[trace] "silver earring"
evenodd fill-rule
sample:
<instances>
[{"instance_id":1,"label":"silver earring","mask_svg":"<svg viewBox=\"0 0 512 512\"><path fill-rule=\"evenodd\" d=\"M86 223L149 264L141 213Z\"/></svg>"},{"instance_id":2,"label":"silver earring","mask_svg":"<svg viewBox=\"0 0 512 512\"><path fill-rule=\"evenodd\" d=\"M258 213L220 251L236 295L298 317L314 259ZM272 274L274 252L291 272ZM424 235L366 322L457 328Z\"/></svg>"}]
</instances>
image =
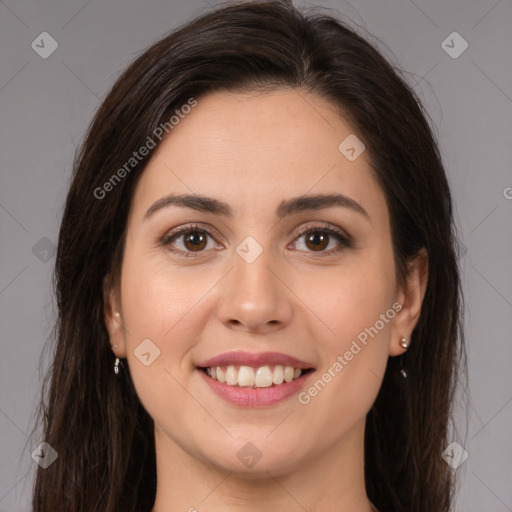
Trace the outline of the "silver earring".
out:
<instances>
[{"instance_id":1,"label":"silver earring","mask_svg":"<svg viewBox=\"0 0 512 512\"><path fill-rule=\"evenodd\" d=\"M119 374L119 365L120 359L117 357L116 356L114 367L114 372L116 375Z\"/></svg>"},{"instance_id":2,"label":"silver earring","mask_svg":"<svg viewBox=\"0 0 512 512\"><path fill-rule=\"evenodd\" d=\"M408 374L404 364L404 360L405 352L404 352L401 357L401 368L400 372L403 378L407 378ZM406 350L408 349L407 339L403 336L400 341L400 345Z\"/></svg>"}]
</instances>

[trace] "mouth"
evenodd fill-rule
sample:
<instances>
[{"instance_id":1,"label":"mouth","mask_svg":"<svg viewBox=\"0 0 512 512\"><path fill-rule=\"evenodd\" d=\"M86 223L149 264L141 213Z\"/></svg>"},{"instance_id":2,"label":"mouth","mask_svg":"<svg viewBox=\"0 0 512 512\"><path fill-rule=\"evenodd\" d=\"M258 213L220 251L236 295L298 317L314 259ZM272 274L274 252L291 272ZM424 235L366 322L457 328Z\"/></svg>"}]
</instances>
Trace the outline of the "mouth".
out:
<instances>
[{"instance_id":1,"label":"mouth","mask_svg":"<svg viewBox=\"0 0 512 512\"><path fill-rule=\"evenodd\" d=\"M275 365L267 365L256 367L241 365L230 365L228 366L198 367L199 370L204 372L210 378L226 385L241 388L266 388L279 386L296 380L308 373L314 371L313 367L304 369L291 366Z\"/></svg>"},{"instance_id":2,"label":"mouth","mask_svg":"<svg viewBox=\"0 0 512 512\"><path fill-rule=\"evenodd\" d=\"M210 389L219 397L233 405L250 407L259 406L271 406L299 392L315 369L311 364L281 353L269 352L257 354L244 351L236 351L220 355L198 364L196 369Z\"/></svg>"}]
</instances>

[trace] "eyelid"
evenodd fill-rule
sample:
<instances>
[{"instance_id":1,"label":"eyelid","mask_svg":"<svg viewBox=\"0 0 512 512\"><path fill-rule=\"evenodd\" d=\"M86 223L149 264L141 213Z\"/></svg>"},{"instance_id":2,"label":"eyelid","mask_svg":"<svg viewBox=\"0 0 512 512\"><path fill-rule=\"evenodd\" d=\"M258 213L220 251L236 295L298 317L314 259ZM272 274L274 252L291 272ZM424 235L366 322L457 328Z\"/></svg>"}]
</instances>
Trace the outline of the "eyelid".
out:
<instances>
[{"instance_id":1,"label":"eyelid","mask_svg":"<svg viewBox=\"0 0 512 512\"><path fill-rule=\"evenodd\" d=\"M200 223L190 223L192 224L182 225L172 229L166 232L162 238L164 241L169 239L176 235L181 235L195 230L200 231L204 231L209 234L213 236L215 234L222 238L218 235L217 231L207 225L204 225Z\"/></svg>"},{"instance_id":2,"label":"eyelid","mask_svg":"<svg viewBox=\"0 0 512 512\"><path fill-rule=\"evenodd\" d=\"M299 229L296 237L294 241L299 237L310 231L324 231L328 233L335 234L343 239L347 243L353 244L353 237L344 230L328 223L316 222L313 221L308 223L304 226Z\"/></svg>"},{"instance_id":3,"label":"eyelid","mask_svg":"<svg viewBox=\"0 0 512 512\"><path fill-rule=\"evenodd\" d=\"M198 223L191 223L191 224L179 226L171 230L166 232L159 240L159 244L163 246L168 246L173 238L178 238L190 232L199 231L205 232L213 238L223 238L216 230L209 226ZM190 251L186 252L178 249L168 249L174 253L178 253L182 255L194 255L194 251ZM205 252L203 251L198 251L198 253Z\"/></svg>"},{"instance_id":4,"label":"eyelid","mask_svg":"<svg viewBox=\"0 0 512 512\"><path fill-rule=\"evenodd\" d=\"M330 236L336 238L338 241L338 246L332 249L325 251L297 251L302 255L309 257L319 258L336 256L346 250L354 248L354 242L353 237L344 230L328 223L318 222L310 222L299 229L297 236L293 240L292 244L296 243L298 239L308 233L317 231L326 233Z\"/></svg>"}]
</instances>

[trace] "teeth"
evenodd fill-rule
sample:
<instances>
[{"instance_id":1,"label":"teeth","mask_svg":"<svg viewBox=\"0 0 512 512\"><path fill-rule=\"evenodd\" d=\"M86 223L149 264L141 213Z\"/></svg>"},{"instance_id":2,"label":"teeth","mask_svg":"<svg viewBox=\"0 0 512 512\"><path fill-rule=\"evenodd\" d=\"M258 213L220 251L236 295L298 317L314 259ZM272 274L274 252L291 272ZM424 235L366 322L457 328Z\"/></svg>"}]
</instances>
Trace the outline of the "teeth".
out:
<instances>
[{"instance_id":1,"label":"teeth","mask_svg":"<svg viewBox=\"0 0 512 512\"><path fill-rule=\"evenodd\" d=\"M251 367L245 366L241 366L238 373L238 385L241 387L253 387L255 383L255 378L254 371Z\"/></svg>"},{"instance_id":2,"label":"teeth","mask_svg":"<svg viewBox=\"0 0 512 512\"><path fill-rule=\"evenodd\" d=\"M238 372L235 368L234 366L228 366L226 373L226 384L231 385L236 385L238 382Z\"/></svg>"},{"instance_id":3,"label":"teeth","mask_svg":"<svg viewBox=\"0 0 512 512\"><path fill-rule=\"evenodd\" d=\"M226 380L226 376L225 374L220 367L217 367L216 372L216 377L219 382L224 383Z\"/></svg>"},{"instance_id":4,"label":"teeth","mask_svg":"<svg viewBox=\"0 0 512 512\"><path fill-rule=\"evenodd\" d=\"M273 383L277 385L281 384L284 380L284 370L283 366L279 365L278 365L274 368L273 377Z\"/></svg>"},{"instance_id":5,"label":"teeth","mask_svg":"<svg viewBox=\"0 0 512 512\"><path fill-rule=\"evenodd\" d=\"M249 366L238 366L231 365L224 369L220 367L210 367L206 369L206 373L212 378L221 382L232 386L264 388L281 384L285 382L289 383L298 378L302 375L302 370L288 366L276 365L273 369L267 365L257 368L253 368Z\"/></svg>"},{"instance_id":6,"label":"teeth","mask_svg":"<svg viewBox=\"0 0 512 512\"><path fill-rule=\"evenodd\" d=\"M273 374L269 366L265 366L258 368L256 373L255 380L255 385L260 388L264 387L268 387L272 386L273 380Z\"/></svg>"},{"instance_id":7,"label":"teeth","mask_svg":"<svg viewBox=\"0 0 512 512\"><path fill-rule=\"evenodd\" d=\"M284 372L284 380L289 383L290 382L293 380L294 374L294 370L292 367L286 366Z\"/></svg>"}]
</instances>

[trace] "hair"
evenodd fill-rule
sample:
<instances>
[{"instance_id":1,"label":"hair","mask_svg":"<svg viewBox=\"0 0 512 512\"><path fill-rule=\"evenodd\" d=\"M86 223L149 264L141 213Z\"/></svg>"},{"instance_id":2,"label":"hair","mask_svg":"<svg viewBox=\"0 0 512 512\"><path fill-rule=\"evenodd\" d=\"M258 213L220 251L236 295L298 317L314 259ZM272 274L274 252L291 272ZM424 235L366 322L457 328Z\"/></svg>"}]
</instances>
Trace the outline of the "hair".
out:
<instances>
[{"instance_id":1,"label":"hair","mask_svg":"<svg viewBox=\"0 0 512 512\"><path fill-rule=\"evenodd\" d=\"M75 157L73 172L60 229L53 282L57 299L58 315L52 337L52 362L44 379L36 421L43 430L44 438L58 453L58 459L46 469L38 468L32 496L33 512L68 510L76 512L150 512L156 496L156 464L153 421L138 399L127 365L119 375L114 375L112 353L104 320L103 282L106 276L120 276L128 213L135 187L151 155L147 155L111 187L107 197L99 198L97 193L132 156L183 104L215 91L247 92L291 89L313 93L330 102L347 120L366 147L375 177L384 193L389 211L397 280L404 282L412 259L424 247L428 254L428 282L421 313L407 353L408 379L400 377L400 357L390 357L377 399L367 415L365 434L365 480L367 495L380 512L448 512L452 507L455 485L453 472L440 456L446 446L464 343L462 324L463 303L450 190L429 118L415 93L404 78L376 48L345 23L315 9L299 12L290 1L254 1L229 4L199 15L161 39L137 57L119 77L100 106Z\"/></svg>"}]
</instances>

